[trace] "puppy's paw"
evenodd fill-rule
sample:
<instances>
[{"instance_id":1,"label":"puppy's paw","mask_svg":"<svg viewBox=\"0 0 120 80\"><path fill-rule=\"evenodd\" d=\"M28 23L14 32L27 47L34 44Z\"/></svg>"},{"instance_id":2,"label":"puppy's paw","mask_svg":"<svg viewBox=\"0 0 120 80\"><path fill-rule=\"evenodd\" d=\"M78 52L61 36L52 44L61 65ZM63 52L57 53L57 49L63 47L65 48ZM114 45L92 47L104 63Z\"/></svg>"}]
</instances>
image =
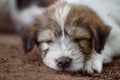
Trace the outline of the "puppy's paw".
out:
<instances>
[{"instance_id":1,"label":"puppy's paw","mask_svg":"<svg viewBox=\"0 0 120 80\"><path fill-rule=\"evenodd\" d=\"M84 67L84 71L88 73L86 74L94 74L92 73L96 72L100 73L102 70L102 65L103 67L102 63L103 65L103 59L101 55L96 53L94 54L92 54L91 58L86 62Z\"/></svg>"}]
</instances>

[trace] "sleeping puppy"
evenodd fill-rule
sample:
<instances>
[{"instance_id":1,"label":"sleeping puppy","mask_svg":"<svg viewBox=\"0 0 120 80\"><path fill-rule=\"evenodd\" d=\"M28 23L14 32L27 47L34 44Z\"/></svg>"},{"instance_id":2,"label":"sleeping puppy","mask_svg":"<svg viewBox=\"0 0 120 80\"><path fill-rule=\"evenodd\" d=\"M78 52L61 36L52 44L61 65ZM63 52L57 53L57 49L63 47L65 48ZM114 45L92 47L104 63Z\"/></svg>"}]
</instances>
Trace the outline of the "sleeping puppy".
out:
<instances>
[{"instance_id":1,"label":"sleeping puppy","mask_svg":"<svg viewBox=\"0 0 120 80\"><path fill-rule=\"evenodd\" d=\"M37 16L40 14L41 14L44 9L45 8L49 6L55 2L57 0L10 0L6 1L9 2L11 15L14 22L17 30L19 31L23 28L27 28L25 27L30 25L31 25L31 24L34 20L36 17Z\"/></svg>"},{"instance_id":2,"label":"sleeping puppy","mask_svg":"<svg viewBox=\"0 0 120 80\"><path fill-rule=\"evenodd\" d=\"M60 0L53 5L49 7L40 15L38 17L29 28L25 30L23 36L24 50L26 53L30 52L33 48L35 44L37 45L40 51L42 59L44 64L51 68L55 70L62 71L74 72L79 71L84 71L90 74L94 73L96 70L99 74L102 71L102 67L103 63L107 63L111 61L114 56L118 56L120 53L120 39L119 35L120 33L120 29L119 25L114 21L115 17L112 17L112 13L110 13L107 7L108 6L104 6L102 0L73 0Z\"/></svg>"}]
</instances>

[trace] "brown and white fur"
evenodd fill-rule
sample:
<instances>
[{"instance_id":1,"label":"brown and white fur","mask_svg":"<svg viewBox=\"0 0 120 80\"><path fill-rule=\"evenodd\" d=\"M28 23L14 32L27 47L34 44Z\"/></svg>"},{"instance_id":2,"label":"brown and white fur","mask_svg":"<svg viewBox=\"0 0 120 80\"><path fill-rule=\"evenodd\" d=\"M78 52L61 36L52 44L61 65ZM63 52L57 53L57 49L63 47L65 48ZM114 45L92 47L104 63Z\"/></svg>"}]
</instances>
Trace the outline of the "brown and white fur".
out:
<instances>
[{"instance_id":1,"label":"brown and white fur","mask_svg":"<svg viewBox=\"0 0 120 80\"><path fill-rule=\"evenodd\" d=\"M24 48L25 52L28 52L32 50L35 44L37 45L40 51L42 58L44 64L51 68L55 70L62 71L74 72L79 71L85 71L90 74L94 73L96 70L99 74L102 70L102 67L103 63L107 63L111 61L114 56L118 56L120 53L120 36L119 38L120 32L120 24L119 26L115 20L114 21L115 18L111 16L113 14L109 12L109 11L107 7L102 4L104 4L102 0L60 0L53 5L46 9L33 23L30 28L29 28L24 31L23 38Z\"/></svg>"}]
</instances>

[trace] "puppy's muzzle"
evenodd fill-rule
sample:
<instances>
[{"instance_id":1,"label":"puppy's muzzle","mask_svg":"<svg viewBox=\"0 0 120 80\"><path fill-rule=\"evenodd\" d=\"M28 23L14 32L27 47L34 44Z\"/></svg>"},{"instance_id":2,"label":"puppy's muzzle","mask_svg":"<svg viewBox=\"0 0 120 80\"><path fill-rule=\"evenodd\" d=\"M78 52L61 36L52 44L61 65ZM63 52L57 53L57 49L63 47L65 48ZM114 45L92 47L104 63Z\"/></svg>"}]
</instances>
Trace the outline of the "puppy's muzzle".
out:
<instances>
[{"instance_id":1,"label":"puppy's muzzle","mask_svg":"<svg viewBox=\"0 0 120 80\"><path fill-rule=\"evenodd\" d=\"M72 59L68 57L63 56L59 58L56 60L56 62L57 66L62 69L66 69L67 68L71 65L72 61Z\"/></svg>"}]
</instances>

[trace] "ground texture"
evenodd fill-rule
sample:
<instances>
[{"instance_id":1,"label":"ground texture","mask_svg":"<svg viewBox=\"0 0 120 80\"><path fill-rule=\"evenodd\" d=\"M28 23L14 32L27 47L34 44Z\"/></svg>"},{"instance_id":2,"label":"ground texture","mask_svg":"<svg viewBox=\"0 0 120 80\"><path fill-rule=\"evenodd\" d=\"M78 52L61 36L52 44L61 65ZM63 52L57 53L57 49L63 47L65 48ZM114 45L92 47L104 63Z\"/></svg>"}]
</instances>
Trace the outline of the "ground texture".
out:
<instances>
[{"instance_id":1,"label":"ground texture","mask_svg":"<svg viewBox=\"0 0 120 80\"><path fill-rule=\"evenodd\" d=\"M87 75L84 75L78 72L79 73L68 73L58 72L50 69L44 65L43 65L41 60L40 57L38 50L35 48L32 52L28 54L24 54L22 48L22 46L20 38L16 35L6 35L0 34L0 80L120 80L120 58L114 60L112 63L104 65L103 71L100 73L95 73L95 74L91 76Z\"/></svg>"}]
</instances>

